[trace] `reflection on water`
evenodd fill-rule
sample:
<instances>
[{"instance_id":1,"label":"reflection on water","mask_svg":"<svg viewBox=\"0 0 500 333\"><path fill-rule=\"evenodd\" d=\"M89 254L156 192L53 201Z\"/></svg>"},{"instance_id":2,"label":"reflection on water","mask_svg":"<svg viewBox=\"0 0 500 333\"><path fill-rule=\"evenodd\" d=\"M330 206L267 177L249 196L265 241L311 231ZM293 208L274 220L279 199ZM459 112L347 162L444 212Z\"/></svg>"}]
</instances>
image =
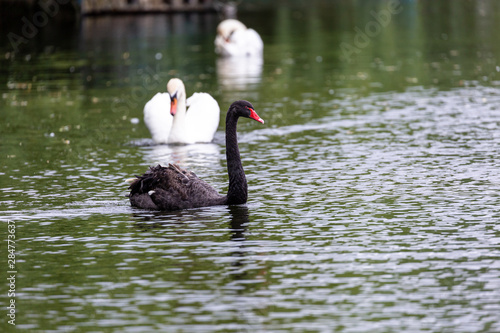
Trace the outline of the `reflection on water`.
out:
<instances>
[{"instance_id":1,"label":"reflection on water","mask_svg":"<svg viewBox=\"0 0 500 333\"><path fill-rule=\"evenodd\" d=\"M218 82L224 90L236 90L255 89L255 86L259 84L261 80L263 61L262 57L255 56L253 57L221 57L217 59L217 68Z\"/></svg>"},{"instance_id":2,"label":"reflection on water","mask_svg":"<svg viewBox=\"0 0 500 333\"><path fill-rule=\"evenodd\" d=\"M245 272L244 268L245 260L245 252L243 248L245 239L245 233L248 227L249 219L249 214L248 209L246 205L240 205L236 206L229 206L230 218L231 216L230 222L231 240L235 242L235 247L231 255L235 260L231 265L232 267L232 271L230 274L241 279L245 277Z\"/></svg>"},{"instance_id":3,"label":"reflection on water","mask_svg":"<svg viewBox=\"0 0 500 333\"><path fill-rule=\"evenodd\" d=\"M239 19L258 30L267 46L263 63L248 71L219 63L212 49L218 17L212 14L95 17L85 17L79 30L56 35L36 37L24 53L12 55L8 46L0 46L0 155L0 220L16 220L16 262L18 266L16 301L19 305L18 330L64 332L72 331L315 332L499 332L500 240L500 178L498 172L500 88L499 30L500 1L402 1L403 10L349 62L341 61L339 43L353 41L357 27L363 28L387 3L383 1L357 2L344 0L280 6L267 2L262 10L238 12ZM224 112L234 99L250 99L267 126L241 120L238 125L240 150L249 186L248 205L210 207L169 213L144 211L129 207L125 180L156 163L179 162L224 193L228 185L222 124L212 145L150 145L149 132L142 122L131 124L130 118L142 119L142 106L174 75L182 77L187 86L214 94ZM0 286L0 298L8 302L6 285Z\"/></svg>"},{"instance_id":4,"label":"reflection on water","mask_svg":"<svg viewBox=\"0 0 500 333\"><path fill-rule=\"evenodd\" d=\"M208 168L213 165L219 165L221 157L220 147L218 144L210 143L204 143L200 144L180 145L154 145L146 147L141 147L140 150L144 152L144 161L145 165L154 165L159 164L164 165L168 165L168 163L174 163L193 169L197 167Z\"/></svg>"}]
</instances>

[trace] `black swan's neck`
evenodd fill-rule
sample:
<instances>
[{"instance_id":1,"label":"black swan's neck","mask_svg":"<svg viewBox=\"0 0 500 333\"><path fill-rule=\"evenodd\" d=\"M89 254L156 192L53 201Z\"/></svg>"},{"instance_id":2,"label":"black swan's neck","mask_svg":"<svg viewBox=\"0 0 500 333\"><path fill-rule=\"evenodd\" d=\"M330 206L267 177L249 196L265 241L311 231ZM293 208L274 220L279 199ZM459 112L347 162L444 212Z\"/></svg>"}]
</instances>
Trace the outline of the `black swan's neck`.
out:
<instances>
[{"instance_id":1,"label":"black swan's neck","mask_svg":"<svg viewBox=\"0 0 500 333\"><path fill-rule=\"evenodd\" d=\"M237 139L237 126L238 116L229 111L226 117L226 151L227 165L229 180L229 186L227 196L227 204L241 204L246 203L248 194L247 183L241 160Z\"/></svg>"}]
</instances>

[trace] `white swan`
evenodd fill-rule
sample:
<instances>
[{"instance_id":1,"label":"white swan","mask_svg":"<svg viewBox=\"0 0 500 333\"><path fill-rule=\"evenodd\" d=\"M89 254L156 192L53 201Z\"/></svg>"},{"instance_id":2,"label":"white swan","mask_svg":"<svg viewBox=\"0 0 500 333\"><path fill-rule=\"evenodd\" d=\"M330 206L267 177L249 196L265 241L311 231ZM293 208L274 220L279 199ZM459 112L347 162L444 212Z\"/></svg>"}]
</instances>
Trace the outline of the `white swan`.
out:
<instances>
[{"instance_id":1,"label":"white swan","mask_svg":"<svg viewBox=\"0 0 500 333\"><path fill-rule=\"evenodd\" d=\"M190 98L186 100L185 86L180 79L174 78L169 81L167 85L167 90L171 97L171 106L170 113L174 116L172 126L169 137L169 143L182 143L211 142L218 127L220 116L220 109L218 103L213 97L206 93L194 93ZM188 105L189 109L185 110Z\"/></svg>"},{"instance_id":2,"label":"white swan","mask_svg":"<svg viewBox=\"0 0 500 333\"><path fill-rule=\"evenodd\" d=\"M201 142L211 142L218 127L220 115L220 109L218 103L213 97L206 93L194 93L191 97L186 100L185 86L181 80L177 78L172 78L167 85L167 93L157 93L151 100L147 102L144 108L144 120L151 133L153 139L157 144L168 143L180 143L189 144ZM185 106L190 106L187 110Z\"/></svg>"},{"instance_id":3,"label":"white swan","mask_svg":"<svg viewBox=\"0 0 500 333\"><path fill-rule=\"evenodd\" d=\"M214 42L215 44L215 52L222 56L262 56L263 50L263 41L259 35L255 30L247 28L244 24L237 20L233 19L227 19L220 23L217 28L217 35Z\"/></svg>"}]
</instances>

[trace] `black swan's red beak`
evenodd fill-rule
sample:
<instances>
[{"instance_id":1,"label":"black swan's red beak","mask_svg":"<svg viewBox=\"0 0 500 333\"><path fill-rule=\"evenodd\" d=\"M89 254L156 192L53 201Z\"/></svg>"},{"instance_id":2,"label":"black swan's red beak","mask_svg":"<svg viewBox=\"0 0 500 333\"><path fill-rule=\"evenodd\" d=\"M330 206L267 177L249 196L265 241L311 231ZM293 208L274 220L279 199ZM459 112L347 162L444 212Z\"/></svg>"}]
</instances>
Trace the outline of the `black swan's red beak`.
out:
<instances>
[{"instance_id":1,"label":"black swan's red beak","mask_svg":"<svg viewBox=\"0 0 500 333\"><path fill-rule=\"evenodd\" d=\"M251 114L250 112L250 118L255 120L263 124L264 124L264 120L261 118L259 116L252 108L246 107L250 110Z\"/></svg>"}]
</instances>

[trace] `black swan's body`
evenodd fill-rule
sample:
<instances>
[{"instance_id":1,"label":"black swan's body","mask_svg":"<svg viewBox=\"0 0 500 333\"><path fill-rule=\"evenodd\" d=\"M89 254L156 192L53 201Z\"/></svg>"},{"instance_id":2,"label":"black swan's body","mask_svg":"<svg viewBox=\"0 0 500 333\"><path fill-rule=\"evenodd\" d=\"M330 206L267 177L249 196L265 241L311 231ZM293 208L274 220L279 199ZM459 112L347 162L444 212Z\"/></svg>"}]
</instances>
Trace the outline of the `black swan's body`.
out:
<instances>
[{"instance_id":1,"label":"black swan's body","mask_svg":"<svg viewBox=\"0 0 500 333\"><path fill-rule=\"evenodd\" d=\"M131 184L129 198L132 206L145 209L163 210L170 211L190 208L220 205L242 204L247 202L247 183L241 160L238 146L236 128L239 117L251 118L262 123L264 122L257 114L250 103L246 101L236 101L229 108L226 118L226 152L229 181L228 195L221 195L210 185L196 176L193 172L185 170L174 164L164 167L159 165L151 168L143 175L136 178Z\"/></svg>"}]
</instances>

